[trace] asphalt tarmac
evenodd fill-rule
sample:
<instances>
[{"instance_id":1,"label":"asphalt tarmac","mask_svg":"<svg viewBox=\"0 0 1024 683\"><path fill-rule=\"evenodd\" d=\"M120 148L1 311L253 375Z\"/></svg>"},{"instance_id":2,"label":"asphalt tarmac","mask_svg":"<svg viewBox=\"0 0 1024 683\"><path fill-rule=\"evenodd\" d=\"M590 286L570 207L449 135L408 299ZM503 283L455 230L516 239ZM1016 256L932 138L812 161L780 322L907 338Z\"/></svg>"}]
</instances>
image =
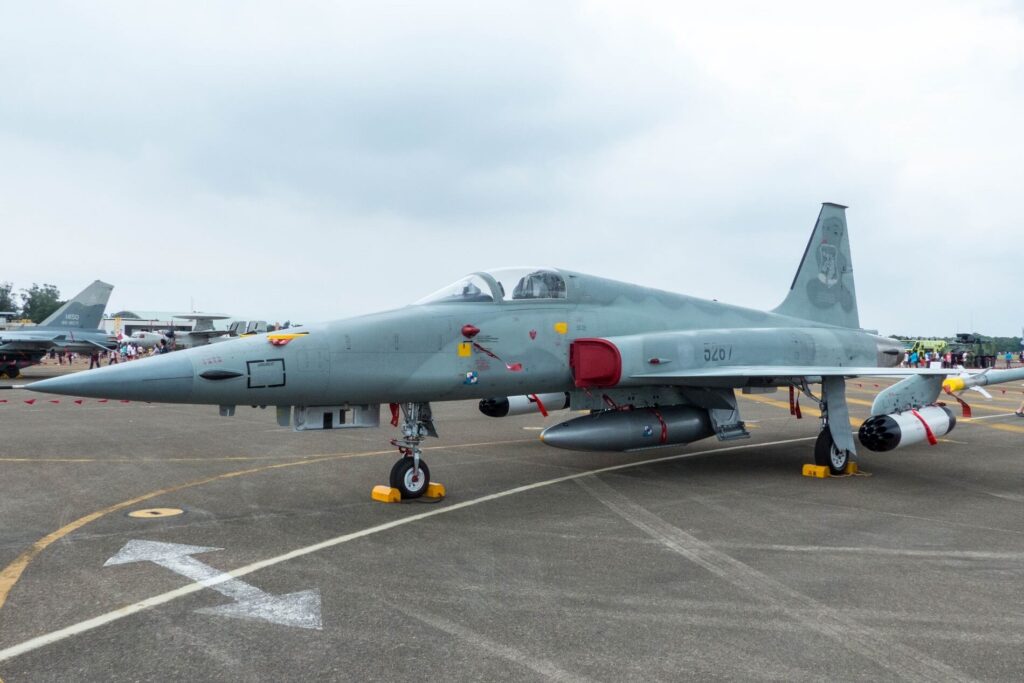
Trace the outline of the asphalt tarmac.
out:
<instances>
[{"instance_id":1,"label":"asphalt tarmac","mask_svg":"<svg viewBox=\"0 0 1024 683\"><path fill-rule=\"evenodd\" d=\"M70 400L19 390L0 391L0 675L3 682L51 681L491 679L644 680L716 679L851 680L1022 680L1024 660L1024 421L1012 415L1024 387L1012 384L990 402L974 399L975 420L963 422L936 447L920 446L885 454L860 453L863 476L823 479L801 477L801 464L811 461L817 422L806 405L802 421L790 416L784 392L741 399L752 439L623 454L579 453L547 448L537 440L539 429L568 415L484 418L473 403L436 404L433 409L441 436L425 454L434 478L448 488L444 501L383 504L370 500L371 486L385 482L396 455L388 444L394 428L296 433L276 425L274 411L239 407L236 417L220 418L215 407ZM862 420L879 381L858 379L849 385L853 417ZM29 368L17 384L60 370ZM154 509L182 510L175 517L128 513Z\"/></svg>"}]
</instances>

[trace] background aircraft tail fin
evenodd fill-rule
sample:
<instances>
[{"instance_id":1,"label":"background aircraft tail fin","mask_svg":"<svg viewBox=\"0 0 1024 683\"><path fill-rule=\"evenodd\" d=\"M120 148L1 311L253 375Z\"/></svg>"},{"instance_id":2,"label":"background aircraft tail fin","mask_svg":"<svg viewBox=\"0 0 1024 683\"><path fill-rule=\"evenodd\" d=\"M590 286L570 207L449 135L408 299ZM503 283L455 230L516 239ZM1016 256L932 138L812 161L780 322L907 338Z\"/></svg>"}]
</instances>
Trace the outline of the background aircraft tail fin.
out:
<instances>
[{"instance_id":1,"label":"background aircraft tail fin","mask_svg":"<svg viewBox=\"0 0 1024 683\"><path fill-rule=\"evenodd\" d=\"M113 285L96 280L77 295L68 301L42 322L40 326L93 330L99 328L103 314L112 291Z\"/></svg>"},{"instance_id":2,"label":"background aircraft tail fin","mask_svg":"<svg viewBox=\"0 0 1024 683\"><path fill-rule=\"evenodd\" d=\"M843 327L860 328L845 211L845 206L832 203L824 203L787 296L781 305L773 311L779 314Z\"/></svg>"}]
</instances>

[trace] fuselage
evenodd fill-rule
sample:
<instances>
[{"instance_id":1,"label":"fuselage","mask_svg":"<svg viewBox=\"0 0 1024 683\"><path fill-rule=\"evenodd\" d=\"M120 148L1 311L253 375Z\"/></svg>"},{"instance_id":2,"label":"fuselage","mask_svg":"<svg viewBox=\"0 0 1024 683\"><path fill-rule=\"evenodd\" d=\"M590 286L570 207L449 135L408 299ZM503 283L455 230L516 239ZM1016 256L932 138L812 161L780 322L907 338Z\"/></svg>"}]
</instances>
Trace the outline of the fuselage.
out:
<instances>
[{"instance_id":1,"label":"fuselage","mask_svg":"<svg viewBox=\"0 0 1024 683\"><path fill-rule=\"evenodd\" d=\"M40 390L110 398L223 405L329 405L421 402L569 391L575 386L568 351L574 339L642 336L637 351L644 357L664 357L678 367L727 367L731 365L803 365L892 366L897 342L854 329L842 328L559 270L566 283L561 298L501 299L507 287L496 286L492 300L437 301L379 313L287 330L288 335L262 334L195 348L36 384Z\"/></svg>"}]
</instances>

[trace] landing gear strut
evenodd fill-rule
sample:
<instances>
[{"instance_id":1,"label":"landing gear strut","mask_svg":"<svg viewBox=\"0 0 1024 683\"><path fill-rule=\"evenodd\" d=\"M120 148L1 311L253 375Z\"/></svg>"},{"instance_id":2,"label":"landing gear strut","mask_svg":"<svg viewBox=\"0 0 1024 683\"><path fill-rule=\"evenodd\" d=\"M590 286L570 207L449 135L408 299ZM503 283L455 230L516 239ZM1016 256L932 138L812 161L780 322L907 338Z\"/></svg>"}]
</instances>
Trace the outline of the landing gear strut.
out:
<instances>
[{"instance_id":1,"label":"landing gear strut","mask_svg":"<svg viewBox=\"0 0 1024 683\"><path fill-rule=\"evenodd\" d=\"M433 424L429 403L405 403L401 405L402 420L400 426L402 437L391 441L392 445L396 447L403 456L393 465L390 476L390 486L399 490L403 499L418 498L426 492L430 482L430 471L422 457L420 445L426 437L438 437Z\"/></svg>"},{"instance_id":2,"label":"landing gear strut","mask_svg":"<svg viewBox=\"0 0 1024 683\"><path fill-rule=\"evenodd\" d=\"M822 396L818 401L821 414L821 430L815 444L815 465L828 466L832 475L844 474L851 459L856 453L850 429L850 418L845 396L845 378L832 376L822 378Z\"/></svg>"}]
</instances>

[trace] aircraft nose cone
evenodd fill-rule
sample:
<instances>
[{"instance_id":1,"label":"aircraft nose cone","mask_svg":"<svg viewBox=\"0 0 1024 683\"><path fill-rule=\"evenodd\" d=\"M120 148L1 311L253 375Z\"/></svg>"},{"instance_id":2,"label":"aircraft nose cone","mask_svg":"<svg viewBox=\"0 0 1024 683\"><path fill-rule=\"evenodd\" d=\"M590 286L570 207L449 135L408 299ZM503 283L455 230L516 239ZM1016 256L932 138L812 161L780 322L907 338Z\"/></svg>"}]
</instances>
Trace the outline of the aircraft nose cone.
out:
<instances>
[{"instance_id":1,"label":"aircraft nose cone","mask_svg":"<svg viewBox=\"0 0 1024 683\"><path fill-rule=\"evenodd\" d=\"M177 352L168 354L48 379L27 385L29 390L47 393L87 397L138 400L157 402L186 402L192 393L194 377L193 365L185 354Z\"/></svg>"}]
</instances>

